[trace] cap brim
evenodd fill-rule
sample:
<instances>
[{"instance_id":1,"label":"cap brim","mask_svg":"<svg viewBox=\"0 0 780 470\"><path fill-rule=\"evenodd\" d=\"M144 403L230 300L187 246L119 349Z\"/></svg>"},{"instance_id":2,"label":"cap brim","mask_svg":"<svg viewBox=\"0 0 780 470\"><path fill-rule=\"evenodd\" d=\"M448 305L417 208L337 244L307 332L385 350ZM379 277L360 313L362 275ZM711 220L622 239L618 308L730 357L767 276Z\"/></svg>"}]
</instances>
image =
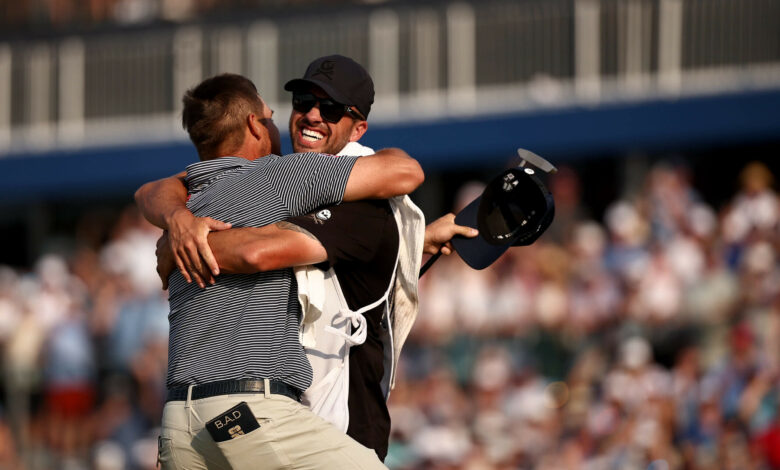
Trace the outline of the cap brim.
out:
<instances>
[{"instance_id":1,"label":"cap brim","mask_svg":"<svg viewBox=\"0 0 780 470\"><path fill-rule=\"evenodd\" d=\"M511 246L512 242L508 240L506 244L500 245L496 245L488 242L480 233L477 237L471 238L466 238L461 236L457 236L452 239L453 246L460 256L471 268L479 270L483 269L489 266L494 262ZM456 215L455 223L459 225L467 226L478 229L478 216L481 197L478 197Z\"/></svg>"},{"instance_id":2,"label":"cap brim","mask_svg":"<svg viewBox=\"0 0 780 470\"><path fill-rule=\"evenodd\" d=\"M329 97L338 102L346 105L353 106L354 104L345 96L329 84L315 79L294 79L287 82L283 88L287 91L295 91L309 88L312 84L322 89Z\"/></svg>"}]
</instances>

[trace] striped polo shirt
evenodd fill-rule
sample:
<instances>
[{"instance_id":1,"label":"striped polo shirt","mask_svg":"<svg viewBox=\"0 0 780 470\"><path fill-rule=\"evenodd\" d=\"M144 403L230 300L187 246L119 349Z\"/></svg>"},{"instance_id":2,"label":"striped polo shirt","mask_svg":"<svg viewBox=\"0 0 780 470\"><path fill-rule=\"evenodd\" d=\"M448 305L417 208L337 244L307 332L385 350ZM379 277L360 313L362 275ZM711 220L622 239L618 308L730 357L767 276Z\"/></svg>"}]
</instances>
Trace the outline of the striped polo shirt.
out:
<instances>
[{"instance_id":1,"label":"striped polo shirt","mask_svg":"<svg viewBox=\"0 0 780 470\"><path fill-rule=\"evenodd\" d=\"M297 288L291 268L263 273L218 276L216 284L202 289L195 284L188 284L178 271L171 274L169 281L170 324L167 387L171 387L230 379L276 379L303 390L309 387L312 379L311 367L299 342L298 330L301 311L297 298ZM341 202L349 175L356 158L307 153L282 156L271 155L252 161L236 157L224 157L188 165L186 179L190 193L188 208L197 216L206 216L230 223L235 227L262 226L293 216L309 213L319 207Z\"/></svg>"}]
</instances>

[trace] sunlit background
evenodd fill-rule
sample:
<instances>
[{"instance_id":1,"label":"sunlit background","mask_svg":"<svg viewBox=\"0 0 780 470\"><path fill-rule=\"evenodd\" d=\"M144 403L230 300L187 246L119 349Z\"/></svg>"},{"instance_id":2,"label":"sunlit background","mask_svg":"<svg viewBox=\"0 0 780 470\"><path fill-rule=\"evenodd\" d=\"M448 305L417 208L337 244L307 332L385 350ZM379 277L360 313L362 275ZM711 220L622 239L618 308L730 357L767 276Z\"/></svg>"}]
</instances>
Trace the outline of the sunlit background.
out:
<instances>
[{"instance_id":1,"label":"sunlit background","mask_svg":"<svg viewBox=\"0 0 780 470\"><path fill-rule=\"evenodd\" d=\"M220 72L238 72L254 80L284 129L291 106L282 85L318 56L340 52L365 65L374 78L377 95L363 143L374 147L401 146L421 162L428 178L413 197L431 220L470 201L493 175L513 162L519 146L549 158L561 171L547 180L556 200L556 219L546 234L531 247L512 249L487 271L472 271L456 255L439 260L422 279L420 316L405 349L396 389L389 398L393 427L387 466L394 469L780 470L780 212L775 177L780 174L780 5L777 0L562 0L402 1L220 0L11 0L0 2L0 264L0 469L155 469L167 350L167 301L155 273L154 244L161 231L143 222L132 204L132 193L142 182L176 173L198 158L180 125L181 93L202 79Z\"/></svg>"}]
</instances>

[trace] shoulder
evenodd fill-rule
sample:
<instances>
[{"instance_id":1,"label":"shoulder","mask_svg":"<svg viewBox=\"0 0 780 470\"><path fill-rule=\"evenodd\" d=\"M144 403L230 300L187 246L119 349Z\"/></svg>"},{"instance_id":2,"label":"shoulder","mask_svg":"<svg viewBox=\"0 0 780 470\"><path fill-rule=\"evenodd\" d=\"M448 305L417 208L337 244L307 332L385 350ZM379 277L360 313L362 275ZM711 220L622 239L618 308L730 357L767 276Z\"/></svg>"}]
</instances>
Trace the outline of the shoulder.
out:
<instances>
[{"instance_id":1,"label":"shoulder","mask_svg":"<svg viewBox=\"0 0 780 470\"><path fill-rule=\"evenodd\" d=\"M357 157L345 156L311 152L305 153L294 153L281 156L272 155L274 156L265 157L261 160L268 158L268 166L269 170L280 169L291 172L298 170L303 171L318 173L323 169L335 170L352 166Z\"/></svg>"},{"instance_id":2,"label":"shoulder","mask_svg":"<svg viewBox=\"0 0 780 470\"><path fill-rule=\"evenodd\" d=\"M312 159L324 158L327 159L334 159L339 157L336 155L314 152L304 152L302 153L296 153L286 154L282 156L272 155L273 158L281 162L300 160L305 161Z\"/></svg>"},{"instance_id":3,"label":"shoulder","mask_svg":"<svg viewBox=\"0 0 780 470\"><path fill-rule=\"evenodd\" d=\"M339 152L339 155L344 156L363 156L372 155L375 153L373 149L369 147L363 145L357 142L348 142L346 146Z\"/></svg>"}]
</instances>

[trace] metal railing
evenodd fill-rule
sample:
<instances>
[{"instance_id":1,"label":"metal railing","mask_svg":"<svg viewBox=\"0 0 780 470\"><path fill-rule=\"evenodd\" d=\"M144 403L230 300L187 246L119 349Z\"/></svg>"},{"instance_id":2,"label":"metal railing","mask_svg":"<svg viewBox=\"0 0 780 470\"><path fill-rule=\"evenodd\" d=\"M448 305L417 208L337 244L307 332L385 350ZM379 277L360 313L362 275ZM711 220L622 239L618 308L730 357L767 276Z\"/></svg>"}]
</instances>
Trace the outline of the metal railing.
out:
<instances>
[{"instance_id":1,"label":"metal railing","mask_svg":"<svg viewBox=\"0 0 780 470\"><path fill-rule=\"evenodd\" d=\"M250 18L231 24L184 24L139 30L0 43L0 154L99 144L183 138L178 121L182 93L203 78L221 72L240 72L254 80L268 102L285 113L288 97L281 87L286 80L301 74L312 57L337 52L348 55L367 66L375 80L377 100L371 119L385 121L513 110L668 93L715 92L741 87L780 86L780 2L771 0L486 0L482 1L416 5L394 4L382 8L346 10L312 16Z\"/></svg>"}]
</instances>

